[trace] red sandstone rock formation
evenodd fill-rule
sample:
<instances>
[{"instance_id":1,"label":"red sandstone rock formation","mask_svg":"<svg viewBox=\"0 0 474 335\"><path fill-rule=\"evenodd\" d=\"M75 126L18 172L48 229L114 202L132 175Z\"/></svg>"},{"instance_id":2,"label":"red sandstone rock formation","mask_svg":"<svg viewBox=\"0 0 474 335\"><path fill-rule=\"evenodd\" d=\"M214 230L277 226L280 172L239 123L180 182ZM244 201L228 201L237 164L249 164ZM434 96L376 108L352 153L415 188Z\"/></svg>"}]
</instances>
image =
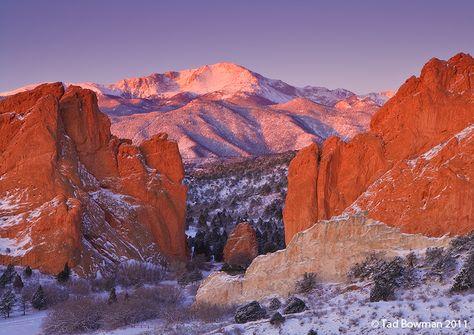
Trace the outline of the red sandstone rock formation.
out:
<instances>
[{"instance_id":1,"label":"red sandstone rock formation","mask_svg":"<svg viewBox=\"0 0 474 335\"><path fill-rule=\"evenodd\" d=\"M308 224L317 221L318 216L317 209L317 196L318 168L318 159L319 151L316 143L311 145L299 151L297 155L291 162L289 166L288 179L289 186L286 198L286 204L283 211L284 220L288 223L285 227L285 239L288 243L294 234L309 227Z\"/></svg>"},{"instance_id":2,"label":"red sandstone rock formation","mask_svg":"<svg viewBox=\"0 0 474 335\"><path fill-rule=\"evenodd\" d=\"M91 273L125 259L154 260L160 253L170 257L184 258L186 254L184 227L186 188L182 183L184 173L181 158L176 143L171 142L162 134L142 143L139 147L132 146L130 141L116 138L110 134L110 122L107 116L99 111L95 94L91 91L72 86L65 91L61 83L42 85L31 91L24 92L0 101L0 262L29 265L51 273L59 271L66 262L76 267L78 272Z\"/></svg>"},{"instance_id":3,"label":"red sandstone rock formation","mask_svg":"<svg viewBox=\"0 0 474 335\"><path fill-rule=\"evenodd\" d=\"M306 148L299 153L289 167L289 186L284 213L287 244L295 233L310 226L317 221L313 218L327 219L344 211L352 205L348 211L368 210L370 216L391 225L400 227L403 232L422 233L433 236L448 234L462 234L474 229L474 214L472 200L474 187L471 177L474 173L472 162L473 157L470 126L474 123L474 58L465 54L459 54L447 61L432 59L423 68L419 78L411 77L400 88L396 95L392 98L373 116L370 132L357 136L347 143L337 138L331 138L325 141L320 150ZM320 162L316 173L313 164L309 170L298 161ZM439 154L433 155L440 150L439 145L444 150ZM308 179L308 173L314 176Z\"/></svg>"},{"instance_id":4,"label":"red sandstone rock formation","mask_svg":"<svg viewBox=\"0 0 474 335\"><path fill-rule=\"evenodd\" d=\"M228 239L224 248L224 260L227 264L234 265L243 265L248 266L258 254L258 247L255 230L249 223L239 223L233 230Z\"/></svg>"}]
</instances>

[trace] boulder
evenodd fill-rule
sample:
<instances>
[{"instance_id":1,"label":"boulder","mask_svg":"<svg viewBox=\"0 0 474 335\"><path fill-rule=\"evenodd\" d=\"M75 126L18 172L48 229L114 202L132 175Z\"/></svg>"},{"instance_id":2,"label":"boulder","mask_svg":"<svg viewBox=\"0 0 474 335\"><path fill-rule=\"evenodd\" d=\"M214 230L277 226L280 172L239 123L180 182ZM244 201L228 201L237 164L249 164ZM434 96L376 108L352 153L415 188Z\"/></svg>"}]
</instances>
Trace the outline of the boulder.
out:
<instances>
[{"instance_id":1,"label":"boulder","mask_svg":"<svg viewBox=\"0 0 474 335\"><path fill-rule=\"evenodd\" d=\"M239 223L234 229L228 238L223 251L224 261L231 266L241 266L246 268L258 254L258 246L255 229L248 223Z\"/></svg>"},{"instance_id":2,"label":"boulder","mask_svg":"<svg viewBox=\"0 0 474 335\"><path fill-rule=\"evenodd\" d=\"M281 303L279 299L277 298L272 298L269 304L269 309L272 310L276 310L280 308L281 307Z\"/></svg>"},{"instance_id":3,"label":"boulder","mask_svg":"<svg viewBox=\"0 0 474 335\"><path fill-rule=\"evenodd\" d=\"M277 326L281 324L285 321L285 317L284 317L278 312L277 312L273 314L269 321L271 325Z\"/></svg>"},{"instance_id":4,"label":"boulder","mask_svg":"<svg viewBox=\"0 0 474 335\"><path fill-rule=\"evenodd\" d=\"M244 305L237 309L236 313L234 318L236 323L247 323L247 322L259 320L266 317L266 313L265 311L260 305L257 301L253 301L248 304Z\"/></svg>"},{"instance_id":5,"label":"boulder","mask_svg":"<svg viewBox=\"0 0 474 335\"><path fill-rule=\"evenodd\" d=\"M287 300L284 310L285 315L286 314L290 314L299 313L305 310L306 309L306 305L304 301L296 297L292 297Z\"/></svg>"}]
</instances>

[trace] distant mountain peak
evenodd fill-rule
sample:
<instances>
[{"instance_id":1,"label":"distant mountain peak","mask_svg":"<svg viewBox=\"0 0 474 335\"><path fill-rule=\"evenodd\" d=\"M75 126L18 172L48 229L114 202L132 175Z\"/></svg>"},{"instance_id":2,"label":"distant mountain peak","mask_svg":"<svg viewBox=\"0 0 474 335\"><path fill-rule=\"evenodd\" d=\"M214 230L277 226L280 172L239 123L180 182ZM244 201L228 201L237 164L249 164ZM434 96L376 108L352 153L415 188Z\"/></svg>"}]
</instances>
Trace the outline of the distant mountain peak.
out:
<instances>
[{"instance_id":1,"label":"distant mountain peak","mask_svg":"<svg viewBox=\"0 0 474 335\"><path fill-rule=\"evenodd\" d=\"M372 93L362 96L345 89L331 89L315 86L295 87L280 80L268 78L235 63L221 62L190 69L151 74L147 76L122 79L112 84L104 84L89 82L65 85L77 85L96 92L100 109L111 117L113 133L121 138L130 138L137 144L159 132L167 132L173 140L177 141L184 159L219 158L266 154L298 149L312 142L320 142L329 136L339 136L345 140L367 129L371 115L388 99L386 94Z\"/></svg>"}]
</instances>

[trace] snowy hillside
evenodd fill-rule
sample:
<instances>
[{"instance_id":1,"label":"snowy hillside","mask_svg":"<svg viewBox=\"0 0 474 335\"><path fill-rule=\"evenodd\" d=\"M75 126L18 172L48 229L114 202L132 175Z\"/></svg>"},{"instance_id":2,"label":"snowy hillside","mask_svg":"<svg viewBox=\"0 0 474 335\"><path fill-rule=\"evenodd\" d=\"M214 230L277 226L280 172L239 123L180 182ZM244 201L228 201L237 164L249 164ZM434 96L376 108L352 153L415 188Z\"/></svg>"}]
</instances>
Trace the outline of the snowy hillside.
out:
<instances>
[{"instance_id":1,"label":"snowy hillside","mask_svg":"<svg viewBox=\"0 0 474 335\"><path fill-rule=\"evenodd\" d=\"M287 176L288 164L295 153L289 152L275 155L231 160L223 162L211 162L200 165L189 164L186 168L187 174L185 182L188 186L187 211L187 232L190 246L194 247L194 239L199 233L206 243L210 245L216 244L216 237L212 234L214 229L218 228L223 242L239 222L249 222L255 227L258 233L259 251L263 253L284 248L284 234L282 218L282 211L287 188ZM220 259L221 255L214 254L215 259Z\"/></svg>"}]
</instances>

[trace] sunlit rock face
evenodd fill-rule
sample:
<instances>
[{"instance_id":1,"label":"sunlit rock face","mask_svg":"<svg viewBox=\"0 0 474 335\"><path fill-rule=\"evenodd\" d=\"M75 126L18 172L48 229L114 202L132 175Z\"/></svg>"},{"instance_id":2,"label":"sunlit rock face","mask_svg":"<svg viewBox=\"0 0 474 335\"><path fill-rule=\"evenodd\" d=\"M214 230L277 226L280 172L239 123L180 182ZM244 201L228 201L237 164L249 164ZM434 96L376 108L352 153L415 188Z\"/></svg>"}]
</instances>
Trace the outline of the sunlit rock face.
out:
<instances>
[{"instance_id":1,"label":"sunlit rock face","mask_svg":"<svg viewBox=\"0 0 474 335\"><path fill-rule=\"evenodd\" d=\"M50 273L58 272L67 262L82 274L94 273L127 259L154 260L161 254L173 258L184 258L186 254L184 227L186 188L182 183L183 167L177 144L168 140L166 135L160 134L142 143L139 147L131 145L131 141L119 139L110 133L110 120L98 108L96 95L93 91L70 85L66 91L61 83L41 85L32 90L14 95L0 101L0 262L28 265Z\"/></svg>"},{"instance_id":2,"label":"sunlit rock face","mask_svg":"<svg viewBox=\"0 0 474 335\"><path fill-rule=\"evenodd\" d=\"M241 265L250 264L254 258L258 255L258 246L256 232L254 228L248 223L242 222L237 225L231 233L228 238L223 251L223 258L226 263L232 265Z\"/></svg>"},{"instance_id":3,"label":"sunlit rock face","mask_svg":"<svg viewBox=\"0 0 474 335\"><path fill-rule=\"evenodd\" d=\"M474 70L474 58L465 54L459 54L446 61L432 59L423 68L419 78L411 77L402 85L398 91L373 117L369 132L355 136L352 140L345 142L335 137L327 139L319 149L303 149L295 158L289 170L289 184L284 213L286 243L290 242L295 233L310 226L316 222L315 218L327 219L345 212L367 211L369 216L408 233L420 233L430 236L435 236L464 234L474 229L473 178ZM319 162L303 166L298 161ZM304 216L300 213L311 213Z\"/></svg>"}]
</instances>

